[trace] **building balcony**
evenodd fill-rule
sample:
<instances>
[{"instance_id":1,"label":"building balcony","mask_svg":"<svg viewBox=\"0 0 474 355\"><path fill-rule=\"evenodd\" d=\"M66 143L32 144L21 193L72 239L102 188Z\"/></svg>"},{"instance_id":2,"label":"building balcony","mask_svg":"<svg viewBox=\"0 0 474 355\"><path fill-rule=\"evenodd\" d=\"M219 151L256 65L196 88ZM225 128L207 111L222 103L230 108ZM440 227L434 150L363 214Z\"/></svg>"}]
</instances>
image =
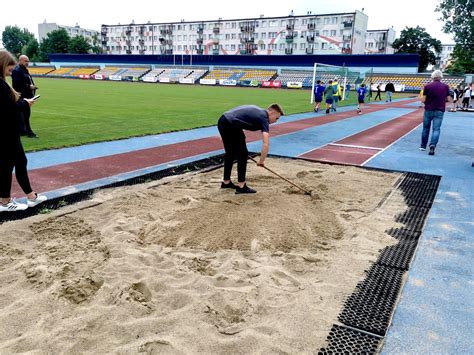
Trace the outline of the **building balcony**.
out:
<instances>
[{"instance_id":1,"label":"building balcony","mask_svg":"<svg viewBox=\"0 0 474 355\"><path fill-rule=\"evenodd\" d=\"M316 24L314 23L308 23L308 27L307 25L308 30L314 30L316 28Z\"/></svg>"},{"instance_id":2,"label":"building balcony","mask_svg":"<svg viewBox=\"0 0 474 355\"><path fill-rule=\"evenodd\" d=\"M294 23L290 24L287 24L286 29L289 31L293 31L294 29Z\"/></svg>"},{"instance_id":3,"label":"building balcony","mask_svg":"<svg viewBox=\"0 0 474 355\"><path fill-rule=\"evenodd\" d=\"M307 42L310 43L314 43L315 39L315 37L313 36L307 36Z\"/></svg>"},{"instance_id":4,"label":"building balcony","mask_svg":"<svg viewBox=\"0 0 474 355\"><path fill-rule=\"evenodd\" d=\"M219 38L213 38L212 40L213 44L217 45L218 43L219 45Z\"/></svg>"},{"instance_id":5,"label":"building balcony","mask_svg":"<svg viewBox=\"0 0 474 355\"><path fill-rule=\"evenodd\" d=\"M255 32L255 27L256 29L255 25L244 25L242 26L241 27L241 32L248 32L250 33Z\"/></svg>"},{"instance_id":6,"label":"building balcony","mask_svg":"<svg viewBox=\"0 0 474 355\"><path fill-rule=\"evenodd\" d=\"M251 37L247 38L241 38L240 41L242 44L253 43L255 42L255 38L254 37Z\"/></svg>"},{"instance_id":7,"label":"building balcony","mask_svg":"<svg viewBox=\"0 0 474 355\"><path fill-rule=\"evenodd\" d=\"M202 55L204 53L204 49L200 48L201 49L197 49L196 52L198 55Z\"/></svg>"},{"instance_id":8,"label":"building balcony","mask_svg":"<svg viewBox=\"0 0 474 355\"><path fill-rule=\"evenodd\" d=\"M202 45L203 43L203 38L198 38L196 41L196 42L198 45Z\"/></svg>"},{"instance_id":9,"label":"building balcony","mask_svg":"<svg viewBox=\"0 0 474 355\"><path fill-rule=\"evenodd\" d=\"M351 41L352 37L351 35L343 35L343 41Z\"/></svg>"},{"instance_id":10,"label":"building balcony","mask_svg":"<svg viewBox=\"0 0 474 355\"><path fill-rule=\"evenodd\" d=\"M126 54L132 54L132 51L130 50L126 50Z\"/></svg>"},{"instance_id":11,"label":"building balcony","mask_svg":"<svg viewBox=\"0 0 474 355\"><path fill-rule=\"evenodd\" d=\"M214 27L213 30L214 35L215 34L219 34L220 32L220 27Z\"/></svg>"},{"instance_id":12,"label":"building balcony","mask_svg":"<svg viewBox=\"0 0 474 355\"><path fill-rule=\"evenodd\" d=\"M196 32L199 34L203 34L204 28L203 26L200 26L198 27Z\"/></svg>"},{"instance_id":13,"label":"building balcony","mask_svg":"<svg viewBox=\"0 0 474 355\"><path fill-rule=\"evenodd\" d=\"M293 54L293 49L291 48L286 48L285 50L285 54L290 55L288 54Z\"/></svg>"},{"instance_id":14,"label":"building balcony","mask_svg":"<svg viewBox=\"0 0 474 355\"><path fill-rule=\"evenodd\" d=\"M130 36L132 31L127 29L125 32L126 35L129 36Z\"/></svg>"},{"instance_id":15,"label":"building balcony","mask_svg":"<svg viewBox=\"0 0 474 355\"><path fill-rule=\"evenodd\" d=\"M312 48L306 48L306 54L314 54L314 49Z\"/></svg>"},{"instance_id":16,"label":"building balcony","mask_svg":"<svg viewBox=\"0 0 474 355\"><path fill-rule=\"evenodd\" d=\"M343 27L346 28L352 28L353 24L353 22L351 21L344 21L343 23Z\"/></svg>"}]
</instances>

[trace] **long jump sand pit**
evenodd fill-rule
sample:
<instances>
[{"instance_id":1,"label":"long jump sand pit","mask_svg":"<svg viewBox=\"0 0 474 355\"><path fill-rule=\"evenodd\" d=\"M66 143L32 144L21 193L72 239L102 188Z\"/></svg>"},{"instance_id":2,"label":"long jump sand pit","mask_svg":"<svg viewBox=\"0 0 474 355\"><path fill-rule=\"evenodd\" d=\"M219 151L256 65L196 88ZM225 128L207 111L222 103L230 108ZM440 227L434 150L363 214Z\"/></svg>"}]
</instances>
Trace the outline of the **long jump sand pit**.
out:
<instances>
[{"instance_id":1,"label":"long jump sand pit","mask_svg":"<svg viewBox=\"0 0 474 355\"><path fill-rule=\"evenodd\" d=\"M222 170L172 177L146 184L99 192L92 199L50 213L0 225L0 352L40 352L197 353L314 353L321 347L346 298L364 276L364 272L377 257L381 248L396 242L383 231L396 225L394 215L404 210L403 203L396 209L388 208L382 203L390 193L400 174L282 159L267 159L267 165L287 178L313 191L314 198L305 195L263 169L249 163L248 184L259 191L253 195L235 195L232 191L219 189Z\"/></svg>"}]
</instances>

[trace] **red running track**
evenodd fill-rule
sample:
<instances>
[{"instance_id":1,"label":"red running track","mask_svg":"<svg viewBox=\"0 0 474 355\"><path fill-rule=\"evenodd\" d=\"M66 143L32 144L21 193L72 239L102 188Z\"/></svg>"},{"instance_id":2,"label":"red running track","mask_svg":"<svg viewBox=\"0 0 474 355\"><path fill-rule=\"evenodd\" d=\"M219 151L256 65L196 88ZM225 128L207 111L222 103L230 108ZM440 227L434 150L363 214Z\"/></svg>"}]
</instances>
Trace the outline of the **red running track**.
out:
<instances>
[{"instance_id":1,"label":"red running track","mask_svg":"<svg viewBox=\"0 0 474 355\"><path fill-rule=\"evenodd\" d=\"M390 121L381 124L343 139L306 153L299 157L303 158L318 161L330 162L342 164L355 165L363 165L366 161L421 124L423 120L421 113L422 109L418 110Z\"/></svg>"}]
</instances>

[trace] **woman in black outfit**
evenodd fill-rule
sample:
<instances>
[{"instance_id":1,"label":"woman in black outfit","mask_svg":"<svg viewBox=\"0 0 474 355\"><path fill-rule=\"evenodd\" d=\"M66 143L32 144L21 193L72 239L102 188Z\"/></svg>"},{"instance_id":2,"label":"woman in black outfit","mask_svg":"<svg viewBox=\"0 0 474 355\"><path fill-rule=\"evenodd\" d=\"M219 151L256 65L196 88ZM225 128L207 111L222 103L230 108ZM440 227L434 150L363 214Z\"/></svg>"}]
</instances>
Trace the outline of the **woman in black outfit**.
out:
<instances>
[{"instance_id":1,"label":"woman in black outfit","mask_svg":"<svg viewBox=\"0 0 474 355\"><path fill-rule=\"evenodd\" d=\"M16 60L10 52L1 49L0 54L0 130L1 134L0 143L0 212L12 212L25 209L29 207L33 207L47 199L45 195L38 194L31 189L27 171L27 159L20 138L20 116L22 111L30 110L30 106L34 103L34 99L20 99L19 94L6 82L6 77L10 76L16 64ZM14 167L17 181L27 197L26 204L16 202L11 197L12 174Z\"/></svg>"}]
</instances>

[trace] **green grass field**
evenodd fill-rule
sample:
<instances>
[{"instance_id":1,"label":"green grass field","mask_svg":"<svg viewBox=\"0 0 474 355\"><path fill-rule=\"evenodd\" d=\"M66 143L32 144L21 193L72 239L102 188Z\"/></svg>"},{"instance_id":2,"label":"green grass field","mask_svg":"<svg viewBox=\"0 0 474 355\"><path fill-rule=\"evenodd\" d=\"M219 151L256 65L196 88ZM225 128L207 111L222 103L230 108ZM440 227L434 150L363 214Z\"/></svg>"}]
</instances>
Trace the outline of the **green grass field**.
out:
<instances>
[{"instance_id":1,"label":"green grass field","mask_svg":"<svg viewBox=\"0 0 474 355\"><path fill-rule=\"evenodd\" d=\"M133 83L105 81L37 78L35 82L39 88L38 93L42 96L32 108L31 124L34 131L39 135L40 139L23 139L25 150L30 151L78 145L87 143L181 130L214 125L223 112L235 106L246 104L254 104L264 107L274 102L280 103L287 114L312 111L309 101L310 90L294 90L217 87L182 85ZM340 104L355 105L355 96L353 92L350 99Z\"/></svg>"}]
</instances>

